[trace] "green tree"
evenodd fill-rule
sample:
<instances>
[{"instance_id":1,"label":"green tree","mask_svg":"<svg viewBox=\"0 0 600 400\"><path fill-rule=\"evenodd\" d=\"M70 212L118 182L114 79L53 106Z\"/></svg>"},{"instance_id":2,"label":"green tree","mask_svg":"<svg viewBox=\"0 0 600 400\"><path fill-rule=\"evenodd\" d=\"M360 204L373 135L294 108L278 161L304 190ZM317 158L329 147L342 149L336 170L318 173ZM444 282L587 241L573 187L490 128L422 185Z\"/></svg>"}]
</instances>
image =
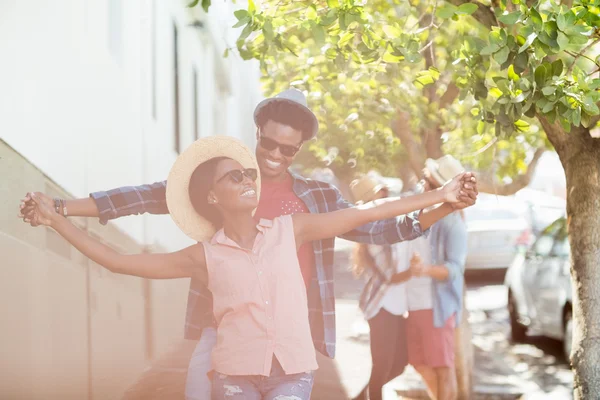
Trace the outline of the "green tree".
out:
<instances>
[{"instance_id":1,"label":"green tree","mask_svg":"<svg viewBox=\"0 0 600 400\"><path fill-rule=\"evenodd\" d=\"M375 163L389 169L406 160L415 173L421 168L423 157L440 155L444 150L463 155L463 159L478 170L491 171L503 181L512 176L512 180L491 190L509 194L526 183L539 156L549 143L557 151L567 175L567 208L572 256L572 277L575 288L573 310L575 326L572 360L575 376L575 399L592 398L600 391L600 381L597 377L600 363L600 294L595 283L600 280L600 141L589 133L599 121L600 61L596 44L600 41L600 0L533 1L529 0L451 0L445 1L351 0L289 1L265 0L259 8L250 0L247 9L235 12L241 32L236 48L244 59L260 59L268 89L271 93L290 83L309 91L312 104L318 104L324 128L320 144L311 148L319 160L325 160L346 176L351 169L368 169ZM399 110L411 114L411 130L393 123ZM334 142L338 149L329 149Z\"/></svg>"}]
</instances>

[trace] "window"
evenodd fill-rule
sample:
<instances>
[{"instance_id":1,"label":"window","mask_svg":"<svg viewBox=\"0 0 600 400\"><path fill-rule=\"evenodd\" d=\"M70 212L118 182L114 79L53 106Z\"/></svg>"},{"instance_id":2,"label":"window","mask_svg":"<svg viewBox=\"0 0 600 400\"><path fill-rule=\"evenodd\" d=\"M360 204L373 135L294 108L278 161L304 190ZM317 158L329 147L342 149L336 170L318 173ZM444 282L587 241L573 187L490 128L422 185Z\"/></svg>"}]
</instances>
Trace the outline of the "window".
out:
<instances>
[{"instance_id":1,"label":"window","mask_svg":"<svg viewBox=\"0 0 600 400\"><path fill-rule=\"evenodd\" d=\"M197 68L194 67L193 70L193 117L194 141L195 140L199 139L200 135L199 126L199 113L198 84L199 84L198 79L198 73Z\"/></svg>"},{"instance_id":2,"label":"window","mask_svg":"<svg viewBox=\"0 0 600 400\"><path fill-rule=\"evenodd\" d=\"M110 52L119 65L121 64L122 60L122 0L109 0L108 5L108 45Z\"/></svg>"},{"instance_id":3,"label":"window","mask_svg":"<svg viewBox=\"0 0 600 400\"><path fill-rule=\"evenodd\" d=\"M174 116L173 114L174 122L174 147L176 152L179 153L180 151L180 144L181 140L180 133L180 115L179 92L179 73L178 50L178 31L177 26L175 22L173 22L173 75L174 79L173 83L174 87Z\"/></svg>"}]
</instances>

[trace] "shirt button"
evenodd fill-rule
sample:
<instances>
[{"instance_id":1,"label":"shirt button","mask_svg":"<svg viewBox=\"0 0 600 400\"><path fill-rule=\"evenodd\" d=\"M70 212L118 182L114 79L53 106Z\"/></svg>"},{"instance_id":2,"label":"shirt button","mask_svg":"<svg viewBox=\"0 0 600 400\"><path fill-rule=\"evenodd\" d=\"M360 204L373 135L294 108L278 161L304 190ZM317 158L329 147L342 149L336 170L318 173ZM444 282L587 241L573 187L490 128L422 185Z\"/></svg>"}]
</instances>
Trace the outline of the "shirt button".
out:
<instances>
[{"instance_id":1,"label":"shirt button","mask_svg":"<svg viewBox=\"0 0 600 400\"><path fill-rule=\"evenodd\" d=\"M268 305L269 303L269 301L265 301L265 304Z\"/></svg>"},{"instance_id":2,"label":"shirt button","mask_svg":"<svg viewBox=\"0 0 600 400\"><path fill-rule=\"evenodd\" d=\"M258 275L262 275L262 271L258 271Z\"/></svg>"}]
</instances>

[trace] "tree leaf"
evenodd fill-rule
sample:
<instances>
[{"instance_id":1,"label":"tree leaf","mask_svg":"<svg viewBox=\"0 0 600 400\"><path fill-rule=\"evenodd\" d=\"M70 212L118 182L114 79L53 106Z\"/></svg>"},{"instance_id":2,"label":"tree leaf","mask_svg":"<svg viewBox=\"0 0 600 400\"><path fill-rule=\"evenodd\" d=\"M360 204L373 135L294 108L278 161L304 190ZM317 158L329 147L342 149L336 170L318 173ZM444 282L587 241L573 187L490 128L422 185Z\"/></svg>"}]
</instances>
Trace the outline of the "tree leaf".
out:
<instances>
[{"instance_id":1,"label":"tree leaf","mask_svg":"<svg viewBox=\"0 0 600 400\"><path fill-rule=\"evenodd\" d=\"M402 31L398 28L394 26L390 25L386 25L382 27L384 32L389 38L398 38L402 35Z\"/></svg>"},{"instance_id":2,"label":"tree leaf","mask_svg":"<svg viewBox=\"0 0 600 400\"><path fill-rule=\"evenodd\" d=\"M211 5L211 0L202 0L202 7L205 12L208 13L208 11Z\"/></svg>"},{"instance_id":3,"label":"tree leaf","mask_svg":"<svg viewBox=\"0 0 600 400\"><path fill-rule=\"evenodd\" d=\"M520 47L518 52L520 53L524 52L527 48L529 48L534 41L537 37L538 36L536 32L532 32L527 38L524 44Z\"/></svg>"},{"instance_id":4,"label":"tree leaf","mask_svg":"<svg viewBox=\"0 0 600 400\"><path fill-rule=\"evenodd\" d=\"M543 63L542 65L538 66L535 71L535 79L537 86L542 87L545 83L547 79L547 72L546 67Z\"/></svg>"},{"instance_id":5,"label":"tree leaf","mask_svg":"<svg viewBox=\"0 0 600 400\"><path fill-rule=\"evenodd\" d=\"M494 59L500 64L502 64L507 61L510 52L509 48L505 46L501 48L498 52L494 54Z\"/></svg>"},{"instance_id":6,"label":"tree leaf","mask_svg":"<svg viewBox=\"0 0 600 400\"><path fill-rule=\"evenodd\" d=\"M354 32L346 32L340 39L338 42L338 46L341 47L345 46L347 44L354 38L355 34Z\"/></svg>"},{"instance_id":7,"label":"tree leaf","mask_svg":"<svg viewBox=\"0 0 600 400\"><path fill-rule=\"evenodd\" d=\"M322 25L318 24L314 24L312 28L312 32L316 43L319 45L321 45L325 43L325 37L326 33L324 28Z\"/></svg>"},{"instance_id":8,"label":"tree leaf","mask_svg":"<svg viewBox=\"0 0 600 400\"><path fill-rule=\"evenodd\" d=\"M475 4L471 3L464 3L459 6L456 12L456 14L461 15L472 15L478 8L479 7Z\"/></svg>"},{"instance_id":9,"label":"tree leaf","mask_svg":"<svg viewBox=\"0 0 600 400\"><path fill-rule=\"evenodd\" d=\"M530 11L530 21L532 22L534 30L538 32L542 29L543 25L543 20L540 14L533 7Z\"/></svg>"},{"instance_id":10,"label":"tree leaf","mask_svg":"<svg viewBox=\"0 0 600 400\"><path fill-rule=\"evenodd\" d=\"M483 134L483 133L485 129L485 122L483 121L478 121L477 127L476 130L479 135Z\"/></svg>"},{"instance_id":11,"label":"tree leaf","mask_svg":"<svg viewBox=\"0 0 600 400\"><path fill-rule=\"evenodd\" d=\"M514 68L515 67L511 64L508 69L507 75L509 79L516 82L517 81L520 79L519 75L515 73Z\"/></svg>"},{"instance_id":12,"label":"tree leaf","mask_svg":"<svg viewBox=\"0 0 600 400\"><path fill-rule=\"evenodd\" d=\"M248 0L248 11L250 14L254 14L256 11L256 6L254 2L254 0Z\"/></svg>"},{"instance_id":13,"label":"tree leaf","mask_svg":"<svg viewBox=\"0 0 600 400\"><path fill-rule=\"evenodd\" d=\"M250 34L253 30L252 23L249 22L245 27L238 38L238 41L244 41Z\"/></svg>"},{"instance_id":14,"label":"tree leaf","mask_svg":"<svg viewBox=\"0 0 600 400\"><path fill-rule=\"evenodd\" d=\"M485 56L490 55L494 53L499 50L500 47L490 44L482 49L480 53L480 55Z\"/></svg>"},{"instance_id":15,"label":"tree leaf","mask_svg":"<svg viewBox=\"0 0 600 400\"><path fill-rule=\"evenodd\" d=\"M561 75L564 68L564 65L562 60L560 58L552 63L552 75L555 76L559 76Z\"/></svg>"},{"instance_id":16,"label":"tree leaf","mask_svg":"<svg viewBox=\"0 0 600 400\"><path fill-rule=\"evenodd\" d=\"M438 7L436 11L436 16L439 18L443 19L447 19L452 18L458 9L457 7L453 5L448 3L445 3L441 5L443 6Z\"/></svg>"},{"instance_id":17,"label":"tree leaf","mask_svg":"<svg viewBox=\"0 0 600 400\"><path fill-rule=\"evenodd\" d=\"M581 120L581 108L579 107L577 107L572 115L571 119L573 123L573 125L578 126L576 127L580 126Z\"/></svg>"},{"instance_id":18,"label":"tree leaf","mask_svg":"<svg viewBox=\"0 0 600 400\"><path fill-rule=\"evenodd\" d=\"M339 1L337 0L327 0L327 4L329 8L336 8L340 6Z\"/></svg>"},{"instance_id":19,"label":"tree leaf","mask_svg":"<svg viewBox=\"0 0 600 400\"><path fill-rule=\"evenodd\" d=\"M546 96L549 96L554 94L556 90L556 87L552 86L547 86L542 89L542 93Z\"/></svg>"},{"instance_id":20,"label":"tree leaf","mask_svg":"<svg viewBox=\"0 0 600 400\"><path fill-rule=\"evenodd\" d=\"M567 24L566 19L564 14L558 14L556 21L558 28L559 29L564 32L567 26Z\"/></svg>"},{"instance_id":21,"label":"tree leaf","mask_svg":"<svg viewBox=\"0 0 600 400\"><path fill-rule=\"evenodd\" d=\"M199 4L199 0L193 0L189 3L188 3L187 7L191 7L190 8L197 6Z\"/></svg>"},{"instance_id":22,"label":"tree leaf","mask_svg":"<svg viewBox=\"0 0 600 400\"><path fill-rule=\"evenodd\" d=\"M513 25L519 21L519 20L522 15L520 11L515 11L510 13L506 13L502 15L498 18L499 21L507 25Z\"/></svg>"},{"instance_id":23,"label":"tree leaf","mask_svg":"<svg viewBox=\"0 0 600 400\"><path fill-rule=\"evenodd\" d=\"M564 50L569 44L569 39L564 33L560 32L558 32L557 40L560 50Z\"/></svg>"}]
</instances>

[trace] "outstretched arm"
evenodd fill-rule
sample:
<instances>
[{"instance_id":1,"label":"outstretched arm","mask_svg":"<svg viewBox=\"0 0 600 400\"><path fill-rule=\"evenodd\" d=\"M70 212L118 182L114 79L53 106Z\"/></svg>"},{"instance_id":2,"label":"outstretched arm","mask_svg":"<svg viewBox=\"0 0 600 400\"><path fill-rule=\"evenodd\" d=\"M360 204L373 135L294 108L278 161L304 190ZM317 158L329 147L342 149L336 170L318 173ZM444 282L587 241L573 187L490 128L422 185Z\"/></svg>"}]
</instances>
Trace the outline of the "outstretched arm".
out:
<instances>
[{"instance_id":1,"label":"outstretched arm","mask_svg":"<svg viewBox=\"0 0 600 400\"><path fill-rule=\"evenodd\" d=\"M460 174L449 183L440 189L400 199L384 199L355 207L323 214L295 214L293 218L295 235L298 246L305 242L324 239L337 236L370 222L388 219L403 214L429 207L439 203L448 202L457 203L461 194L463 184L462 179L464 174Z\"/></svg>"},{"instance_id":2,"label":"outstretched arm","mask_svg":"<svg viewBox=\"0 0 600 400\"><path fill-rule=\"evenodd\" d=\"M30 197L35 205L32 212L32 216L36 225L45 225L51 227L56 231L87 257L113 272L123 274L155 279L168 279L190 277L196 277L206 283L207 279L203 245L199 244L194 245L174 253L160 254L143 254L129 255L121 254L93 238L76 227L65 218L43 203L39 197L35 194Z\"/></svg>"},{"instance_id":3,"label":"outstretched arm","mask_svg":"<svg viewBox=\"0 0 600 400\"><path fill-rule=\"evenodd\" d=\"M447 203L435 208L424 211L417 211L394 217L390 219L370 222L340 235L344 239L356 242L362 243L382 245L391 244L407 240L411 240L420 236L436 222L448 215L453 211L464 208L475 204L478 194L476 177L472 172L466 172L463 178L465 193L461 198L461 202L451 204ZM335 206L337 210L340 210L355 207L350 202L346 201L338 190L332 187L338 197Z\"/></svg>"},{"instance_id":4,"label":"outstretched arm","mask_svg":"<svg viewBox=\"0 0 600 400\"><path fill-rule=\"evenodd\" d=\"M66 216L93 217L99 217L103 225L109 220L131 215L135 215L147 213L156 214L168 214L168 209L166 203L166 182L159 182L151 184L136 186L127 186L105 191L91 193L89 198L63 200L66 207ZM33 206L30 197L26 197L21 204L21 214L25 221L35 226L31 217ZM35 192L42 202L54 210L54 200L42 192ZM60 214L64 215L63 210L59 210Z\"/></svg>"}]
</instances>

